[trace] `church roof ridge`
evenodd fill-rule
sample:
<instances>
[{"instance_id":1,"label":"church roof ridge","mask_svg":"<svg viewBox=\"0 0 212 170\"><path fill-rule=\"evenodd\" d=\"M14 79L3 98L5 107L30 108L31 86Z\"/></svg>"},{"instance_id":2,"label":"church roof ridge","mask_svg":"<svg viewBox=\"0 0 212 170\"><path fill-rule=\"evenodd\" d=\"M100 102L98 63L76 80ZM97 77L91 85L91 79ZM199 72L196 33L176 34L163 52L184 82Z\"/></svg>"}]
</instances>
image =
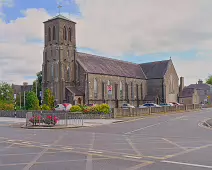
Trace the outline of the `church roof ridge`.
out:
<instances>
[{"instance_id":1,"label":"church roof ridge","mask_svg":"<svg viewBox=\"0 0 212 170\"><path fill-rule=\"evenodd\" d=\"M168 60L161 60L149 62L141 63L139 64L153 64L154 62L154 64L163 62L167 62L171 60L170 59Z\"/></svg>"},{"instance_id":2,"label":"church roof ridge","mask_svg":"<svg viewBox=\"0 0 212 170\"><path fill-rule=\"evenodd\" d=\"M52 18L51 18L44 22L44 23L47 22L57 19L61 19L72 22L76 24L77 23L64 16L60 14L59 14L57 15Z\"/></svg>"},{"instance_id":3,"label":"church roof ridge","mask_svg":"<svg viewBox=\"0 0 212 170\"><path fill-rule=\"evenodd\" d=\"M111 58L109 57L102 56L88 53L82 52L76 52L79 53L92 56L95 57L99 58L97 57L101 58L115 61L123 62L136 65L140 65L139 64L124 60Z\"/></svg>"}]
</instances>

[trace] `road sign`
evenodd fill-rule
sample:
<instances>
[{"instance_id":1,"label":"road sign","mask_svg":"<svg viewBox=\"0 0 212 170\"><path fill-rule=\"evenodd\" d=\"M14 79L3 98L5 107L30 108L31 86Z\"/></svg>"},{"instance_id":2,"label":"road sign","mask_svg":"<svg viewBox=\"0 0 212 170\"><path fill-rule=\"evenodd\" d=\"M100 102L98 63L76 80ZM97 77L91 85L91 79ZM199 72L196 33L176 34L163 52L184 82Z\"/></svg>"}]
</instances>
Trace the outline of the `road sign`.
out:
<instances>
[{"instance_id":1,"label":"road sign","mask_svg":"<svg viewBox=\"0 0 212 170\"><path fill-rule=\"evenodd\" d=\"M208 99L210 99L210 96L208 96Z\"/></svg>"},{"instance_id":2,"label":"road sign","mask_svg":"<svg viewBox=\"0 0 212 170\"><path fill-rule=\"evenodd\" d=\"M40 91L40 97L42 97L42 91Z\"/></svg>"},{"instance_id":3,"label":"road sign","mask_svg":"<svg viewBox=\"0 0 212 170\"><path fill-rule=\"evenodd\" d=\"M108 94L111 95L112 95L112 85L108 85L107 88Z\"/></svg>"},{"instance_id":4,"label":"road sign","mask_svg":"<svg viewBox=\"0 0 212 170\"><path fill-rule=\"evenodd\" d=\"M14 94L14 98L16 101L16 94Z\"/></svg>"}]
</instances>

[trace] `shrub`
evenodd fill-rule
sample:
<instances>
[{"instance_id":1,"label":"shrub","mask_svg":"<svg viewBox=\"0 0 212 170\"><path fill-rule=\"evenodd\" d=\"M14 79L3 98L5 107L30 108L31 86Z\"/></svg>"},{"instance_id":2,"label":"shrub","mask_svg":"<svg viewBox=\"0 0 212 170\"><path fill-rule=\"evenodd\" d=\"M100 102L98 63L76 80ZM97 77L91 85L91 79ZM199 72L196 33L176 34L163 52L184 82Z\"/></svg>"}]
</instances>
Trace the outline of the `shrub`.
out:
<instances>
[{"instance_id":1,"label":"shrub","mask_svg":"<svg viewBox=\"0 0 212 170\"><path fill-rule=\"evenodd\" d=\"M51 109L48 105L44 104L43 106L42 104L42 110L51 110Z\"/></svg>"},{"instance_id":2,"label":"shrub","mask_svg":"<svg viewBox=\"0 0 212 170\"><path fill-rule=\"evenodd\" d=\"M50 124L54 125L58 123L59 122L59 118L55 116L48 116L44 119L44 123L50 125Z\"/></svg>"},{"instance_id":3,"label":"shrub","mask_svg":"<svg viewBox=\"0 0 212 170\"><path fill-rule=\"evenodd\" d=\"M110 112L110 106L107 104L102 104L95 106L97 107L97 111L100 113L109 114Z\"/></svg>"},{"instance_id":4,"label":"shrub","mask_svg":"<svg viewBox=\"0 0 212 170\"><path fill-rule=\"evenodd\" d=\"M38 123L43 123L43 118L42 117L38 115L39 116L34 116L29 119L30 122L34 124L32 125L36 125Z\"/></svg>"},{"instance_id":5,"label":"shrub","mask_svg":"<svg viewBox=\"0 0 212 170\"><path fill-rule=\"evenodd\" d=\"M83 110L83 113L94 114L109 114L110 112L110 106L107 104L99 104L101 105L96 105L91 107L87 107L87 108Z\"/></svg>"},{"instance_id":6,"label":"shrub","mask_svg":"<svg viewBox=\"0 0 212 170\"><path fill-rule=\"evenodd\" d=\"M8 103L1 101L0 102L0 110L4 110L9 111L10 110L14 110L14 104Z\"/></svg>"},{"instance_id":7,"label":"shrub","mask_svg":"<svg viewBox=\"0 0 212 170\"><path fill-rule=\"evenodd\" d=\"M75 105L71 107L70 111L73 112L81 112L83 110L79 105Z\"/></svg>"}]
</instances>

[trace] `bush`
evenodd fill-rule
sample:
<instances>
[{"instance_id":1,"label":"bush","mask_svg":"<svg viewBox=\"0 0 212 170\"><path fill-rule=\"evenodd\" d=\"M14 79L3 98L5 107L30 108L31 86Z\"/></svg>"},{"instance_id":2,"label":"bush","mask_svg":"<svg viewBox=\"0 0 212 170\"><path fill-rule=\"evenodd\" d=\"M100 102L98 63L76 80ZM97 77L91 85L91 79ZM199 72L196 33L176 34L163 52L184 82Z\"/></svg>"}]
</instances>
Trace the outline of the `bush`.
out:
<instances>
[{"instance_id":1,"label":"bush","mask_svg":"<svg viewBox=\"0 0 212 170\"><path fill-rule=\"evenodd\" d=\"M14 110L14 104L8 103L1 101L0 102L0 110L6 110L7 111Z\"/></svg>"},{"instance_id":2,"label":"bush","mask_svg":"<svg viewBox=\"0 0 212 170\"><path fill-rule=\"evenodd\" d=\"M97 105L96 108L99 113L109 114L110 112L110 106L107 104L100 104L102 105Z\"/></svg>"},{"instance_id":3,"label":"bush","mask_svg":"<svg viewBox=\"0 0 212 170\"><path fill-rule=\"evenodd\" d=\"M102 104L94 106L90 107L88 107L82 111L84 112L82 113L93 114L109 114L110 112L110 106L107 104Z\"/></svg>"},{"instance_id":4,"label":"bush","mask_svg":"<svg viewBox=\"0 0 212 170\"><path fill-rule=\"evenodd\" d=\"M51 110L51 109L48 105L44 104L43 106L42 104L42 110Z\"/></svg>"},{"instance_id":5,"label":"bush","mask_svg":"<svg viewBox=\"0 0 212 170\"><path fill-rule=\"evenodd\" d=\"M71 107L70 111L73 112L81 112L83 110L79 105L75 105Z\"/></svg>"}]
</instances>

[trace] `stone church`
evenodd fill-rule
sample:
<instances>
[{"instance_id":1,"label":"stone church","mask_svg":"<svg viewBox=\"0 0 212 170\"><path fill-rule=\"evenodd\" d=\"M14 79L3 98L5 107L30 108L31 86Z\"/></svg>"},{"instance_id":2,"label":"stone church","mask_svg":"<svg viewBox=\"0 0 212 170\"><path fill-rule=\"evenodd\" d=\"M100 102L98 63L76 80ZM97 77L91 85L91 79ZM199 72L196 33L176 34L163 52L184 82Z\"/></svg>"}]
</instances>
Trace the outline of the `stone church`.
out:
<instances>
[{"instance_id":1,"label":"stone church","mask_svg":"<svg viewBox=\"0 0 212 170\"><path fill-rule=\"evenodd\" d=\"M42 85L43 92L48 88L52 91L55 98L55 104L67 102L67 103L78 104L108 103L112 107L119 107L124 103L129 103L135 106L148 102L163 103L174 102L178 102L179 86L179 79L172 61L171 59L163 61L158 61L149 63L137 64L133 63L90 54L82 53L76 51L76 23L61 15L55 17L44 22L45 36L42 71L43 75Z\"/></svg>"}]
</instances>

